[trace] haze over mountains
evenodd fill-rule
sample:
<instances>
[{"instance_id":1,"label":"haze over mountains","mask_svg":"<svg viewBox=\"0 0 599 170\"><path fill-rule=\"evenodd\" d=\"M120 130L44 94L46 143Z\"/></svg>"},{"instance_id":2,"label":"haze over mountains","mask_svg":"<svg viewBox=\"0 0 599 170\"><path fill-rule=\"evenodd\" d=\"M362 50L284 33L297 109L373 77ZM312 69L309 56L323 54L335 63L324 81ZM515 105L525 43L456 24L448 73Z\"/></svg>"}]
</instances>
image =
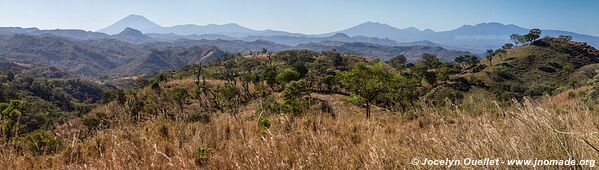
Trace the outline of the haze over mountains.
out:
<instances>
[{"instance_id":1,"label":"haze over mountains","mask_svg":"<svg viewBox=\"0 0 599 170\"><path fill-rule=\"evenodd\" d=\"M351 37L343 42L366 42L384 45L398 45L397 42L402 43L416 41L429 41L449 47L457 47L475 52L479 52L487 49L499 47L505 43L509 42L509 35L515 33L524 34L528 32L531 28L525 28L514 25L509 25L493 22L474 25L466 25L452 30L436 32L429 29L422 30L412 27L402 29L393 27L387 24L372 22L366 22L350 28L325 34L310 35L280 31L268 30L255 30L235 24L214 25L214 24L202 26L187 24L189 25L178 25L170 27L164 27L157 24L142 16L136 15L130 15L116 23L98 31L110 34L115 34L128 27L140 30L145 33L172 34L179 35L190 39L205 38L209 36L219 39L229 39L252 40L262 39L288 45L296 45L309 42L316 42L326 37L333 36L339 32ZM574 40L583 41L595 46L599 46L599 37L558 30L546 30L542 28L543 30L543 36L555 36L564 35L571 36ZM160 37L156 35L152 37Z\"/></svg>"}]
</instances>

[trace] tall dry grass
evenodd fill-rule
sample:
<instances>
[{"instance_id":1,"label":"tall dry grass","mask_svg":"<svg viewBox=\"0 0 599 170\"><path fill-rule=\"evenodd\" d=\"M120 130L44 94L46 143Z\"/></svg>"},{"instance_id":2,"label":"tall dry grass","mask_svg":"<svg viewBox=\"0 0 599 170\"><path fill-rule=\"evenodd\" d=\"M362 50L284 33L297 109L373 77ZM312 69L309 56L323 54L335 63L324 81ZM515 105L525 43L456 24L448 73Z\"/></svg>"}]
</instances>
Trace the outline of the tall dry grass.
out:
<instances>
[{"instance_id":1,"label":"tall dry grass","mask_svg":"<svg viewBox=\"0 0 599 170\"><path fill-rule=\"evenodd\" d=\"M50 156L19 155L5 149L0 154L0 167L11 169L163 169L405 169L427 169L444 167L416 166L410 164L411 158L430 159L496 158L507 159L595 159L599 154L590 145L599 146L599 115L580 102L551 98L535 101L528 100L520 104L501 106L494 102L477 98L467 98L460 104L441 107L425 107L409 113L393 113L376 108L370 120L365 118L360 108L340 103L340 96L330 95L313 95L318 98L329 101L335 110L336 116L332 117L328 114L311 113L296 117L281 115L267 116L273 126L267 129L258 125L258 114L252 104L243 110L248 111L236 118L225 113L213 115L208 123L202 122L190 123L161 119L136 124L122 123L108 129L102 130L82 141L65 137L66 148L60 153ZM205 155L197 154L200 147L206 151ZM502 167L477 167L482 168L506 168Z\"/></svg>"}]
</instances>

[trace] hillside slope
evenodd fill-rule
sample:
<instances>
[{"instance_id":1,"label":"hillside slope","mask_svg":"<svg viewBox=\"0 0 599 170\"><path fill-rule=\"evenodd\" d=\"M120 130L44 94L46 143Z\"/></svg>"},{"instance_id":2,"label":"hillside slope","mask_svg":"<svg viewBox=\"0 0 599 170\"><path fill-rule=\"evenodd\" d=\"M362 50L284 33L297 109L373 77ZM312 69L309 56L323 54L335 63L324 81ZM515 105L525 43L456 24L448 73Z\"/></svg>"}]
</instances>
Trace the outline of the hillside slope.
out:
<instances>
[{"instance_id":1,"label":"hillside slope","mask_svg":"<svg viewBox=\"0 0 599 170\"><path fill-rule=\"evenodd\" d=\"M185 50L179 47L170 49L165 47L163 52L151 54L153 47L139 44L133 44L113 39L89 40L76 40L50 36L34 36L18 34L16 35L0 37L0 59L5 61L16 62L39 65L47 65L71 72L80 76L95 78L105 76L118 76L136 74L148 74L165 70L152 67L145 68L144 64L135 64L145 61L162 66L169 65L161 68L175 69L184 65L198 63L196 57L212 60L223 57L225 53L216 47L204 44L198 47L191 45L187 48L192 51L197 51L192 55L201 55L193 58L188 58L192 56L180 56L185 58L182 63L178 62L172 63L177 58L168 55L176 52ZM139 38L143 39L147 37L135 30L130 29L117 36L119 36L124 39L135 39ZM162 58L161 60L148 60L147 56Z\"/></svg>"},{"instance_id":2,"label":"hillside slope","mask_svg":"<svg viewBox=\"0 0 599 170\"><path fill-rule=\"evenodd\" d=\"M566 88L581 85L587 82L593 76L585 76L585 74L594 75L599 61L599 50L582 42L570 41L566 39L556 38L543 38L531 44L508 50L504 53L495 54L490 64L488 59L481 61L485 68L473 76L483 81L492 91L504 93L513 93L519 95L542 95L545 93L552 93L552 91L561 87Z\"/></svg>"},{"instance_id":3,"label":"hillside slope","mask_svg":"<svg viewBox=\"0 0 599 170\"><path fill-rule=\"evenodd\" d=\"M201 62L205 62L217 60L222 58L227 54L214 46L205 45L188 48L170 48L166 50L151 50L149 54L143 56L135 59L131 62L116 69L115 72L127 73L127 75L131 75L152 74L172 70L177 69L190 64L198 64Z\"/></svg>"}]
</instances>

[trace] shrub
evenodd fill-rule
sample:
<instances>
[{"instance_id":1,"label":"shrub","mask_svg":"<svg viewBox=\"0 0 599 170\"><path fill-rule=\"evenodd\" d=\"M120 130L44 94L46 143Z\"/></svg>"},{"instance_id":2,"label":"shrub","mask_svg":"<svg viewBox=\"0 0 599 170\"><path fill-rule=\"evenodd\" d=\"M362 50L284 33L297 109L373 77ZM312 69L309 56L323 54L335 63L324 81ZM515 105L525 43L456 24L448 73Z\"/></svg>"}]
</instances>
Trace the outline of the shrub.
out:
<instances>
[{"instance_id":1,"label":"shrub","mask_svg":"<svg viewBox=\"0 0 599 170\"><path fill-rule=\"evenodd\" d=\"M208 154L207 150L203 147L199 146L201 147L198 147L197 152L196 150L195 161L196 165L201 166L203 166L206 162L208 159Z\"/></svg>"},{"instance_id":2,"label":"shrub","mask_svg":"<svg viewBox=\"0 0 599 170\"><path fill-rule=\"evenodd\" d=\"M511 101L513 99L519 100L519 96L517 94L510 92L504 92L497 96L497 99L498 101L507 102Z\"/></svg>"},{"instance_id":3,"label":"shrub","mask_svg":"<svg viewBox=\"0 0 599 170\"><path fill-rule=\"evenodd\" d=\"M106 116L105 114L101 112L97 112L95 115L91 115L83 117L81 120L82 124L88 128L89 129L98 129L106 125L107 119L106 121Z\"/></svg>"},{"instance_id":4,"label":"shrub","mask_svg":"<svg viewBox=\"0 0 599 170\"><path fill-rule=\"evenodd\" d=\"M114 101L116 101L121 105L125 103L125 95L123 90L119 89L114 89L116 90L111 90L105 91L103 92L101 98L101 102L104 104Z\"/></svg>"},{"instance_id":5,"label":"shrub","mask_svg":"<svg viewBox=\"0 0 599 170\"><path fill-rule=\"evenodd\" d=\"M34 155L39 155L54 154L62 148L63 144L61 139L50 132L42 130L38 130L27 134L21 137L20 137L19 141Z\"/></svg>"},{"instance_id":6,"label":"shrub","mask_svg":"<svg viewBox=\"0 0 599 170\"><path fill-rule=\"evenodd\" d=\"M282 84L286 84L292 81L299 80L300 78L300 73L292 69L287 69L282 72L276 75L276 81Z\"/></svg>"},{"instance_id":7,"label":"shrub","mask_svg":"<svg viewBox=\"0 0 599 170\"><path fill-rule=\"evenodd\" d=\"M180 87L176 87L171 93L171 97L174 102L178 105L181 111L183 111L183 105L184 105L186 100L189 96L189 95L188 91L184 88Z\"/></svg>"},{"instance_id":8,"label":"shrub","mask_svg":"<svg viewBox=\"0 0 599 170\"><path fill-rule=\"evenodd\" d=\"M202 113L194 112L196 113L191 113L188 118L188 121L193 122L198 122L209 123L211 118L210 114L208 113Z\"/></svg>"},{"instance_id":9,"label":"shrub","mask_svg":"<svg viewBox=\"0 0 599 170\"><path fill-rule=\"evenodd\" d=\"M526 88L520 83L511 83L510 86L510 91L513 92L518 93L522 93L526 92Z\"/></svg>"},{"instance_id":10,"label":"shrub","mask_svg":"<svg viewBox=\"0 0 599 170\"><path fill-rule=\"evenodd\" d=\"M158 133L161 137L166 138L168 139L169 137L169 127L168 129L167 125L163 124L161 124L158 129Z\"/></svg>"},{"instance_id":11,"label":"shrub","mask_svg":"<svg viewBox=\"0 0 599 170\"><path fill-rule=\"evenodd\" d=\"M450 102L455 102L460 100L463 99L463 94L458 91L454 89L449 88L445 88L439 90L428 98L428 100L434 104L443 105L445 105L447 100L452 101Z\"/></svg>"},{"instance_id":12,"label":"shrub","mask_svg":"<svg viewBox=\"0 0 599 170\"><path fill-rule=\"evenodd\" d=\"M297 81L293 81L287 84L282 92L284 101L282 105L282 108L284 111L292 113L296 115L304 112L306 108L310 105L310 101L304 97L309 96L309 87L310 83L308 81L304 80L299 80Z\"/></svg>"},{"instance_id":13,"label":"shrub","mask_svg":"<svg viewBox=\"0 0 599 170\"><path fill-rule=\"evenodd\" d=\"M526 96L541 96L547 94L551 94L554 88L548 86L542 85L534 85L530 87L529 88L525 93Z\"/></svg>"},{"instance_id":14,"label":"shrub","mask_svg":"<svg viewBox=\"0 0 599 170\"><path fill-rule=\"evenodd\" d=\"M267 129L271 127L271 123L270 122L267 118L263 117L261 117L258 119L258 123L259 127Z\"/></svg>"}]
</instances>

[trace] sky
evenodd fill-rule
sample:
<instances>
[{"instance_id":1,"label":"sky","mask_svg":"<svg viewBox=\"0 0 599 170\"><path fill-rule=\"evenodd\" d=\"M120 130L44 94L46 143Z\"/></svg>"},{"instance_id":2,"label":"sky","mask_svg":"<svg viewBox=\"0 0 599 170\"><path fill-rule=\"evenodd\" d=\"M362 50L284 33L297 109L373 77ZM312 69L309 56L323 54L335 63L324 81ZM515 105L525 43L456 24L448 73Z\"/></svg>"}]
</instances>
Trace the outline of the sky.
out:
<instances>
[{"instance_id":1,"label":"sky","mask_svg":"<svg viewBox=\"0 0 599 170\"><path fill-rule=\"evenodd\" d=\"M250 28L260 30L269 29L308 34L326 33L345 29L367 21L383 23L399 28L414 27L421 29L431 29L435 31L445 31L457 28L463 25L472 25L485 22L497 22L516 25L527 28L555 29L599 36L599 0L593 0L469 0L0 0L0 26L36 27L43 29L80 29L95 31L107 26L130 14L142 15L163 26L170 26L184 24L195 24L200 25L234 23Z\"/></svg>"}]
</instances>

